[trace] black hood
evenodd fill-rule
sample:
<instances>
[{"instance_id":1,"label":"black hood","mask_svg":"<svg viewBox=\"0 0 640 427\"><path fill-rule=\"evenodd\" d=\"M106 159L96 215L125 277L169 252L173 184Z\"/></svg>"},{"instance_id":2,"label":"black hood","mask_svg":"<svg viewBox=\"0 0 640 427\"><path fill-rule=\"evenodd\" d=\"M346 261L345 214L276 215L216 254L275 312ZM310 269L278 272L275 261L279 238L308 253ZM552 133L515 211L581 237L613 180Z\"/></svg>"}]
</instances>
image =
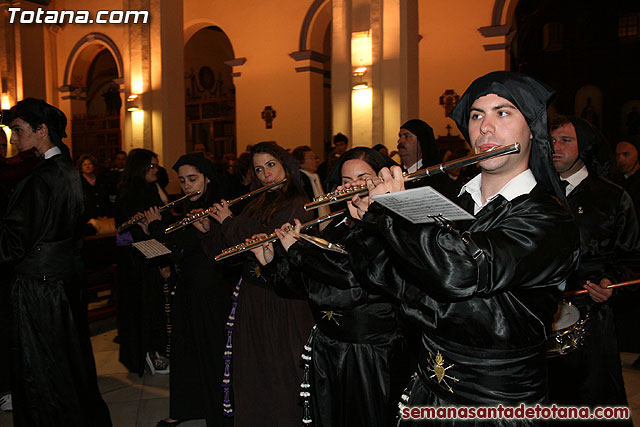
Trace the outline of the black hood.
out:
<instances>
[{"instance_id":1,"label":"black hood","mask_svg":"<svg viewBox=\"0 0 640 427\"><path fill-rule=\"evenodd\" d=\"M612 164L612 151L603 134L586 120L575 116L565 116L571 122L574 127L576 134L580 159L584 162L589 172L608 179Z\"/></svg>"},{"instance_id":2,"label":"black hood","mask_svg":"<svg viewBox=\"0 0 640 427\"><path fill-rule=\"evenodd\" d=\"M547 107L554 95L554 91L546 85L527 75L508 71L495 71L475 80L465 92L451 113L451 118L455 120L460 131L469 143L468 125L471 107L477 98L490 94L494 94L506 99L516 106L523 115L533 136L529 165L538 184L550 193L555 195L562 200L566 199L557 174L552 162L553 147L548 130L547 117Z\"/></svg>"}]
</instances>

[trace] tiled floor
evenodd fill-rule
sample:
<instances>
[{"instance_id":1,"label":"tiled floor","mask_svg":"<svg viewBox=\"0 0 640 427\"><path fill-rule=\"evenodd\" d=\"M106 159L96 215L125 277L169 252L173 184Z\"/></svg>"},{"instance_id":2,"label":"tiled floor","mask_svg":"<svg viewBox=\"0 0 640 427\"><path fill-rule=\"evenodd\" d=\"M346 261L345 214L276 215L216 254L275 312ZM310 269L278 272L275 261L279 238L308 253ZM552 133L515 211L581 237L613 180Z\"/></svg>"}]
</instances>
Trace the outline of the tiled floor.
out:
<instances>
[{"instance_id":1,"label":"tiled floor","mask_svg":"<svg viewBox=\"0 0 640 427\"><path fill-rule=\"evenodd\" d=\"M115 329L94 336L92 340L98 375L99 385L103 396L110 409L112 419L114 427L152 427L156 425L157 421L169 415L169 375L152 376L146 373L142 379L134 374L129 374L124 366L118 362L118 345L112 342L115 335ZM636 414L634 425L640 427L640 370L631 369L631 364L638 355L630 353L621 353L623 372L628 399L632 414ZM11 413L0 413L0 427L13 427ZM206 426L204 420L196 420L179 424L185 427Z\"/></svg>"}]
</instances>

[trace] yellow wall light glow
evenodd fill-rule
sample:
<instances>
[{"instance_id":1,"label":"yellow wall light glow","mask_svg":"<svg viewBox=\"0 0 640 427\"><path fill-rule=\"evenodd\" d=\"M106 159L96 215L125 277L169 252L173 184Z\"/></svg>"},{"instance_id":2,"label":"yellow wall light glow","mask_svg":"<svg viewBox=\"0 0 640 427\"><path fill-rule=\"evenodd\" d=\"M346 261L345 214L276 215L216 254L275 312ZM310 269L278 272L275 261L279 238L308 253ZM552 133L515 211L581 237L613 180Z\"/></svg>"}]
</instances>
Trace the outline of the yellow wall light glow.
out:
<instances>
[{"instance_id":1,"label":"yellow wall light glow","mask_svg":"<svg viewBox=\"0 0 640 427\"><path fill-rule=\"evenodd\" d=\"M144 93L143 92L143 81L141 77L135 77L137 78L132 78L131 87L131 93L136 95Z\"/></svg>"},{"instance_id":2,"label":"yellow wall light glow","mask_svg":"<svg viewBox=\"0 0 640 427\"><path fill-rule=\"evenodd\" d=\"M7 110L11 108L11 104L10 99L8 94L2 94L1 97L0 104L0 108L3 110Z\"/></svg>"},{"instance_id":3,"label":"yellow wall light glow","mask_svg":"<svg viewBox=\"0 0 640 427\"><path fill-rule=\"evenodd\" d=\"M372 65L372 41L370 31L365 31L361 32L356 32L352 33L351 44L351 61L353 67L364 67Z\"/></svg>"},{"instance_id":4,"label":"yellow wall light glow","mask_svg":"<svg viewBox=\"0 0 640 427\"><path fill-rule=\"evenodd\" d=\"M352 91L352 101L355 107L370 107L372 103L372 89L367 87L360 89Z\"/></svg>"},{"instance_id":5,"label":"yellow wall light glow","mask_svg":"<svg viewBox=\"0 0 640 427\"><path fill-rule=\"evenodd\" d=\"M135 123L142 123L144 116L144 111L139 109L137 110L132 112L132 121Z\"/></svg>"}]
</instances>

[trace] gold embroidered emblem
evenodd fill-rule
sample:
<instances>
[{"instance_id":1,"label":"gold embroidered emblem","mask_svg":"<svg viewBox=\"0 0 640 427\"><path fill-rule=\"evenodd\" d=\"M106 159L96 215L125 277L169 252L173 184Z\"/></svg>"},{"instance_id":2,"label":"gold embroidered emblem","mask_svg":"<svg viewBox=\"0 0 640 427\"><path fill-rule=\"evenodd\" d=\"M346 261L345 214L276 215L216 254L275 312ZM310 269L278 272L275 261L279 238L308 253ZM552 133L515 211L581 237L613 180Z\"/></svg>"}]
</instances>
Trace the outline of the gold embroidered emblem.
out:
<instances>
[{"instance_id":1,"label":"gold embroidered emblem","mask_svg":"<svg viewBox=\"0 0 640 427\"><path fill-rule=\"evenodd\" d=\"M331 321L334 321L336 325L340 326L340 324L337 319L337 317L343 317L343 315L338 312L330 311L320 311L324 314L322 318L325 319L325 318Z\"/></svg>"},{"instance_id":2,"label":"gold embroidered emblem","mask_svg":"<svg viewBox=\"0 0 640 427\"><path fill-rule=\"evenodd\" d=\"M251 269L251 274L252 272L253 277L258 278L262 277L261 276L261 269L260 265L256 264L254 264Z\"/></svg>"},{"instance_id":3,"label":"gold embroidered emblem","mask_svg":"<svg viewBox=\"0 0 640 427\"><path fill-rule=\"evenodd\" d=\"M447 374L446 371L454 367L454 363L446 367L445 366L444 358L438 350L435 359L430 351L429 354L428 362L430 366L426 368L434 374L428 378L436 378L438 383L443 383L446 388L452 393L454 393L452 387L447 383L446 378L456 382L460 381L456 378Z\"/></svg>"}]
</instances>

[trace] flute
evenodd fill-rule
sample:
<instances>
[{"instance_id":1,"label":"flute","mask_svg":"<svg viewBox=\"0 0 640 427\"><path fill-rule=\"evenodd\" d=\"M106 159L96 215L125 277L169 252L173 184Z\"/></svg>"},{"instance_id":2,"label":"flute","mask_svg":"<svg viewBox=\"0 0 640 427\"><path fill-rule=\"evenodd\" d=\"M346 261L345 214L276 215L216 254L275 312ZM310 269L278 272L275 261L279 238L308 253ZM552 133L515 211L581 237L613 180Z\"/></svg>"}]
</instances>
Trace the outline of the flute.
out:
<instances>
[{"instance_id":1,"label":"flute","mask_svg":"<svg viewBox=\"0 0 640 427\"><path fill-rule=\"evenodd\" d=\"M215 210L213 206L193 215L186 217L179 221L168 226L165 230L165 235L183 228L190 224L199 220ZM259 194L283 183L287 181L286 178L278 182L261 187L227 202L229 207L239 202Z\"/></svg>"},{"instance_id":2,"label":"flute","mask_svg":"<svg viewBox=\"0 0 640 427\"><path fill-rule=\"evenodd\" d=\"M408 182L425 178L439 173L443 173L449 170L471 165L487 159L503 155L516 153L520 152L521 146L517 142L511 145L499 148L494 148L484 152L432 166L410 173L403 173L404 182ZM366 184L362 184L342 190L331 192L315 198L310 202L304 205L304 209L308 211L313 209L351 199L356 194L363 194L368 192L368 188Z\"/></svg>"},{"instance_id":3,"label":"flute","mask_svg":"<svg viewBox=\"0 0 640 427\"><path fill-rule=\"evenodd\" d=\"M187 199L200 194L200 191L196 191L187 194L179 198L160 207L159 210L161 212L169 209L182 202ZM120 233L144 219L146 215L142 214L141 215L135 216L130 219L122 224L117 228L117 232Z\"/></svg>"},{"instance_id":4,"label":"flute","mask_svg":"<svg viewBox=\"0 0 640 427\"><path fill-rule=\"evenodd\" d=\"M218 255L214 257L215 261L218 261L260 246L266 243L272 242L278 239L277 234L274 232L264 237L250 240L249 242L239 244L224 250ZM301 231L308 229L316 225L335 218L344 214L347 210L343 209L302 224ZM290 229L294 229L292 225Z\"/></svg>"}]
</instances>

